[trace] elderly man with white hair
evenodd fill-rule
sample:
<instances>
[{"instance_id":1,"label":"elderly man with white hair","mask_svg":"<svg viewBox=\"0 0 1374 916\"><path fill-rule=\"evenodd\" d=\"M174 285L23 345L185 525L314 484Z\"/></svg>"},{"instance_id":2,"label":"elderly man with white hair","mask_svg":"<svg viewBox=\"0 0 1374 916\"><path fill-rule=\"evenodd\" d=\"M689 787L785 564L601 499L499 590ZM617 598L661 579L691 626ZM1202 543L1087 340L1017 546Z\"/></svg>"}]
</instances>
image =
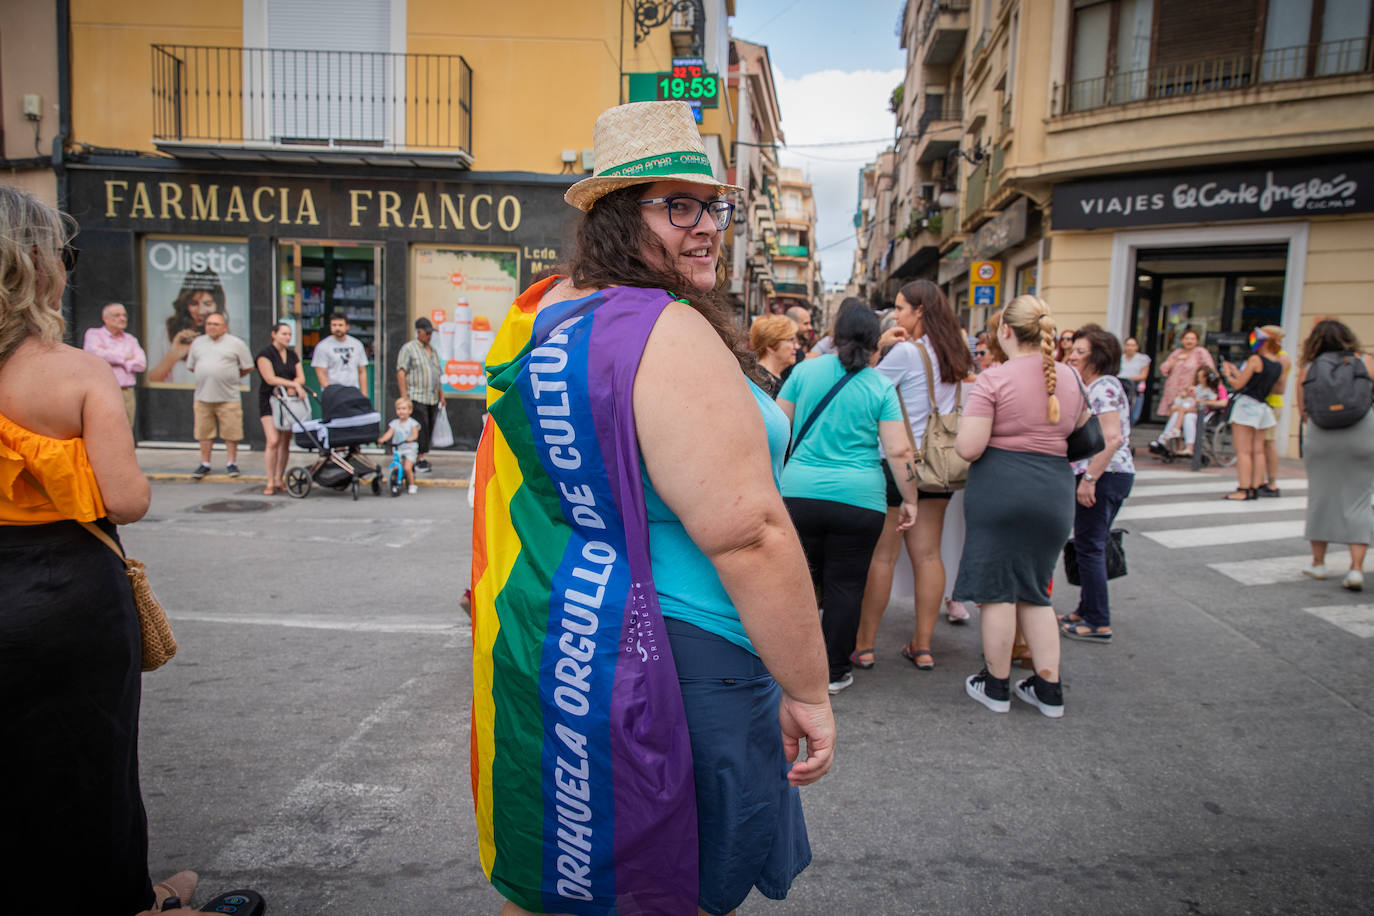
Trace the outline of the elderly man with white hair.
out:
<instances>
[{"instance_id":1,"label":"elderly man with white hair","mask_svg":"<svg viewBox=\"0 0 1374 916\"><path fill-rule=\"evenodd\" d=\"M147 364L146 355L136 337L126 331L128 320L127 310L121 303L111 302L102 309L102 326L88 329L84 335L83 349L100 357L110 364L122 392L125 408L131 427L134 423L136 405L134 393L135 374L146 370Z\"/></svg>"}]
</instances>

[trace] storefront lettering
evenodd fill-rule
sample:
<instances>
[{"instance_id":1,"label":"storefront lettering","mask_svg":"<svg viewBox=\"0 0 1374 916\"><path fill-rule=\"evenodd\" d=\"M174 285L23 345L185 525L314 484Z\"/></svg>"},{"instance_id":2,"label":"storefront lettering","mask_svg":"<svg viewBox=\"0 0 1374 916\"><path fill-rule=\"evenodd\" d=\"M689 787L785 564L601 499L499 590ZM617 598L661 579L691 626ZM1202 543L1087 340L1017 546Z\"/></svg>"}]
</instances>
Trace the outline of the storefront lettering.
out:
<instances>
[{"instance_id":1,"label":"storefront lettering","mask_svg":"<svg viewBox=\"0 0 1374 916\"><path fill-rule=\"evenodd\" d=\"M257 187L160 181L151 184L140 180L108 179L104 181L106 219L155 220L202 223L276 224L286 226L319 226L321 221L312 189L262 185ZM464 230L470 226L482 232L496 226L503 232L516 232L524 218L520 198L509 194L498 196L488 193L417 192L413 196L401 191L348 188L349 226L373 228Z\"/></svg>"},{"instance_id":2,"label":"storefront lettering","mask_svg":"<svg viewBox=\"0 0 1374 916\"><path fill-rule=\"evenodd\" d=\"M522 246L522 256L526 261L531 275L537 274L547 269L554 268L558 266L558 257L556 249L552 247L536 247Z\"/></svg>"},{"instance_id":3,"label":"storefront lettering","mask_svg":"<svg viewBox=\"0 0 1374 916\"><path fill-rule=\"evenodd\" d=\"M149 244L147 250L148 265L158 271L165 273L173 272L178 273L213 271L223 276L244 274L247 269L247 259L243 254L223 245L208 249L180 242L159 241Z\"/></svg>"},{"instance_id":4,"label":"storefront lettering","mask_svg":"<svg viewBox=\"0 0 1374 916\"><path fill-rule=\"evenodd\" d=\"M176 182L157 182L158 205L155 213L147 182L126 180L105 179L106 218L153 219L199 222L276 223L283 225L320 225L312 190L308 188L295 190L285 187L257 187L246 199L243 188L234 184L225 191L217 183L206 186L194 182L190 186L190 214L188 219L185 209L186 188ZM221 201L224 205L221 219Z\"/></svg>"},{"instance_id":5,"label":"storefront lettering","mask_svg":"<svg viewBox=\"0 0 1374 916\"><path fill-rule=\"evenodd\" d=\"M398 192L363 189L349 189L349 226L362 227L365 219L370 219L375 206L376 228L435 228L432 214L437 210L439 229L465 230L469 224L473 229L484 231L492 227L493 208L496 223L503 232L513 232L520 226L522 211L519 199L512 195L504 195L497 200L489 193L476 194L469 200L467 194L439 192L435 195L439 206L433 207L429 195L423 192L417 193L410 206L408 220L402 216L404 200Z\"/></svg>"},{"instance_id":6,"label":"storefront lettering","mask_svg":"<svg viewBox=\"0 0 1374 916\"><path fill-rule=\"evenodd\" d=\"M1295 209L1329 209L1353 206L1358 184L1344 173L1337 175L1328 182L1315 178L1286 187L1274 183L1273 173L1269 171L1266 175L1266 185L1260 203L1260 209L1266 213L1278 200L1290 200Z\"/></svg>"},{"instance_id":7,"label":"storefront lettering","mask_svg":"<svg viewBox=\"0 0 1374 916\"><path fill-rule=\"evenodd\" d=\"M1165 203L1164 194L1140 194L1126 197L1091 198L1080 200L1079 204L1084 214L1118 213L1124 215L1139 211L1163 209Z\"/></svg>"}]
</instances>

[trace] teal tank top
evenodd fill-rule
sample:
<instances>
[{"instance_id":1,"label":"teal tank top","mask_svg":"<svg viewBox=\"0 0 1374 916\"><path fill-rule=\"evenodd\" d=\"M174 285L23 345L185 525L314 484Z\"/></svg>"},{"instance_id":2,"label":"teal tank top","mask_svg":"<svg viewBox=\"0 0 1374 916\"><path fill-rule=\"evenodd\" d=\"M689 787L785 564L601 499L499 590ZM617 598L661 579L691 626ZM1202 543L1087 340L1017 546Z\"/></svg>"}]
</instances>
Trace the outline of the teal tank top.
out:
<instances>
[{"instance_id":1,"label":"teal tank top","mask_svg":"<svg viewBox=\"0 0 1374 916\"><path fill-rule=\"evenodd\" d=\"M659 497L641 460L649 530L651 567L663 616L693 624L757 654L745 632L738 613L721 583L711 562L695 545L678 519ZM775 485L779 482L790 433L790 425L785 414L762 389L751 383L751 390L764 420Z\"/></svg>"}]
</instances>

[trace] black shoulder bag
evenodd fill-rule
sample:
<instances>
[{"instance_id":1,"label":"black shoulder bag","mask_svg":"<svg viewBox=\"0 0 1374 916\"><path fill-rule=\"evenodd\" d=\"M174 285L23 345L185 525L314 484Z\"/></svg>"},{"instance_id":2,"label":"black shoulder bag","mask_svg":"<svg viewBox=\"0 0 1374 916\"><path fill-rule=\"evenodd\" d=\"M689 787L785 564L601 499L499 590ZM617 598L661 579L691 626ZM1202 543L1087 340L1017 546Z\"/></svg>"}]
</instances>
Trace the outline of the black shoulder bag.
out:
<instances>
[{"instance_id":1,"label":"black shoulder bag","mask_svg":"<svg viewBox=\"0 0 1374 916\"><path fill-rule=\"evenodd\" d=\"M857 375L860 370L852 370L845 373L826 394L793 437L786 452L785 461L790 459L795 450L824 409L843 387Z\"/></svg>"},{"instance_id":2,"label":"black shoulder bag","mask_svg":"<svg viewBox=\"0 0 1374 916\"><path fill-rule=\"evenodd\" d=\"M1067 450L1067 459L1071 462L1088 458L1105 449L1106 442L1098 417L1092 412L1087 392L1075 372L1083 398L1085 408L1090 411L1090 416L1084 424L1071 432L1066 438Z\"/></svg>"}]
</instances>

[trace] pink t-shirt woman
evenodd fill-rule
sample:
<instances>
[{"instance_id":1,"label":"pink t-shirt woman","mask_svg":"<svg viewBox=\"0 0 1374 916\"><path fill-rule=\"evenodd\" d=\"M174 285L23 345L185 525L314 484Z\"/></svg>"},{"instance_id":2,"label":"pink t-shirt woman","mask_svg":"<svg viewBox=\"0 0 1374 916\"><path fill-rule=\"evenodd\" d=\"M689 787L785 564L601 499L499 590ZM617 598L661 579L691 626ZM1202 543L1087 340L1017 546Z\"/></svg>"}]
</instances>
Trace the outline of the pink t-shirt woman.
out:
<instances>
[{"instance_id":1,"label":"pink t-shirt woman","mask_svg":"<svg viewBox=\"0 0 1374 916\"><path fill-rule=\"evenodd\" d=\"M1077 425L1084 406L1082 390L1076 371L1062 363L1055 363L1056 393L1060 406L1060 418L1057 424L1049 424L1047 417L1047 396L1043 362L1039 354L1028 354L1011 358L1006 362L988 369L978 376L964 411L965 416L991 418L993 422L988 447L1011 451L1066 456L1067 452L1066 438Z\"/></svg>"}]
</instances>

